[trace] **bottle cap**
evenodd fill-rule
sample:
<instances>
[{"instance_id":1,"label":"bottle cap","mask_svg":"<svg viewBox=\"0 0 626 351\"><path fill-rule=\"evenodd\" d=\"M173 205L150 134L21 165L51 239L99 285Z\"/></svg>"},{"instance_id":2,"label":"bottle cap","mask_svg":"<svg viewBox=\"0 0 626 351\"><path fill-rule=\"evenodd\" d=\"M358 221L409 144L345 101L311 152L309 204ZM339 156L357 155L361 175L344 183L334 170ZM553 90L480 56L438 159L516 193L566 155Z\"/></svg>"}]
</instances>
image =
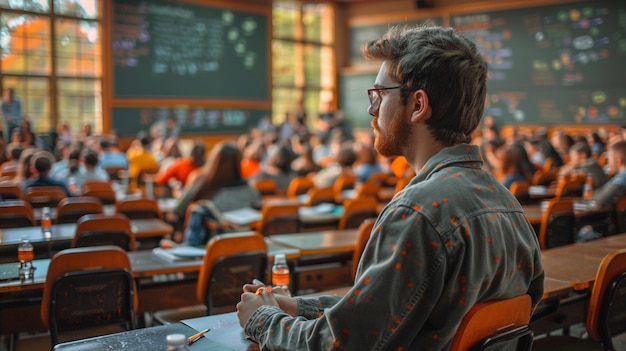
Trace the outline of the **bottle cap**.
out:
<instances>
[{"instance_id":1,"label":"bottle cap","mask_svg":"<svg viewBox=\"0 0 626 351\"><path fill-rule=\"evenodd\" d=\"M187 339L185 335L183 334L171 334L166 336L166 341L168 346L177 346L186 345Z\"/></svg>"},{"instance_id":2,"label":"bottle cap","mask_svg":"<svg viewBox=\"0 0 626 351\"><path fill-rule=\"evenodd\" d=\"M280 253L275 255L274 260L275 263L281 263L286 264L286 258L285 254L282 254Z\"/></svg>"}]
</instances>

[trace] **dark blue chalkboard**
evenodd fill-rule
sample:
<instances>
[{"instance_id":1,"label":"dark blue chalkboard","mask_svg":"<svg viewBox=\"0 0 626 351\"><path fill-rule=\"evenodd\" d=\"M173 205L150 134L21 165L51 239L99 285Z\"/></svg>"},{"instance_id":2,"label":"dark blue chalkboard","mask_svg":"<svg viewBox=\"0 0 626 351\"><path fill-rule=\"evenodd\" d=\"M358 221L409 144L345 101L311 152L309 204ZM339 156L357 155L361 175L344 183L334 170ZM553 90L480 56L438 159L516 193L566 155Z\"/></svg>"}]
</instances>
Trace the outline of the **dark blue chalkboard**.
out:
<instances>
[{"instance_id":1,"label":"dark blue chalkboard","mask_svg":"<svg viewBox=\"0 0 626 351\"><path fill-rule=\"evenodd\" d=\"M113 0L111 49L113 65L113 98L194 98L248 100L261 100L266 101L270 99L269 75L269 23L268 14L213 6L178 2L138 0Z\"/></svg>"}]
</instances>

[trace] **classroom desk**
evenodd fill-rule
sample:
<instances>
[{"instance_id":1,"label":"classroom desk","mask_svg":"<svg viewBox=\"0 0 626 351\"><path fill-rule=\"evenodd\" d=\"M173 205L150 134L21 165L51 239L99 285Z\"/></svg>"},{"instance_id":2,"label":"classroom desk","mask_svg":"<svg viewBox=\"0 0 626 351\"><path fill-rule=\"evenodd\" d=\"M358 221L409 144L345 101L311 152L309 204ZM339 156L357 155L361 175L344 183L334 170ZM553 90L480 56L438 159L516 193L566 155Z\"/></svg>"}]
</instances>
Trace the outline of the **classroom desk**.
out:
<instances>
[{"instance_id":1,"label":"classroom desk","mask_svg":"<svg viewBox=\"0 0 626 351\"><path fill-rule=\"evenodd\" d=\"M541 226L542 217L544 212L541 204L530 204L528 205L523 205L524 212L530 223L534 226ZM610 207L594 207L594 208L582 210L583 209L574 209L574 213L577 218L582 218L588 215L597 214L609 214L613 209ZM577 201L582 201L580 200L574 200Z\"/></svg>"},{"instance_id":2,"label":"classroom desk","mask_svg":"<svg viewBox=\"0 0 626 351\"><path fill-rule=\"evenodd\" d=\"M48 258L60 250L70 247L71 242L75 235L76 223L70 223L68 224L54 224L52 227L52 236L48 239L44 238L42 232L41 227L37 226L33 227L9 228L0 230L0 262L11 262L17 260L17 247L21 242L22 238L28 238L34 247L36 258ZM134 219L130 220L131 228L137 239L158 237L171 234L174 228L169 224L159 219Z\"/></svg>"},{"instance_id":3,"label":"classroom desk","mask_svg":"<svg viewBox=\"0 0 626 351\"><path fill-rule=\"evenodd\" d=\"M217 351L248 351L259 350L258 345L246 339L242 329L239 323L235 312L217 315L185 320L178 323L167 325L133 330L131 331L63 343L56 345L53 351L83 351L87 350L94 351L116 350L133 351L145 351L166 350L165 338L167 334L181 333L188 337L199 331L207 328L212 329L195 343L188 347L190 351L198 350Z\"/></svg>"},{"instance_id":4,"label":"classroom desk","mask_svg":"<svg viewBox=\"0 0 626 351\"><path fill-rule=\"evenodd\" d=\"M334 230L314 232L272 235L268 237L270 243L299 250L300 254L304 256L326 255L353 251L359 234L358 229L348 229L344 230Z\"/></svg>"}]
</instances>

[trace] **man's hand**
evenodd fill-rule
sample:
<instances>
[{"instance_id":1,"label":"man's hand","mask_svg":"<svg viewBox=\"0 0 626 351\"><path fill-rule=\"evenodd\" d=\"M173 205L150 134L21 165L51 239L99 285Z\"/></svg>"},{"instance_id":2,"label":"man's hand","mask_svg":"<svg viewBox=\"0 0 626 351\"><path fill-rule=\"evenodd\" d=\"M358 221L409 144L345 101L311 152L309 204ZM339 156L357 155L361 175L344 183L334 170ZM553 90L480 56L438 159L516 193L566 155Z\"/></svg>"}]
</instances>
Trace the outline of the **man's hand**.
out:
<instances>
[{"instance_id":1,"label":"man's hand","mask_svg":"<svg viewBox=\"0 0 626 351\"><path fill-rule=\"evenodd\" d=\"M270 288L273 299L277 302L277 306L290 315L294 317L297 316L298 307L296 299L289 296L289 292L280 287ZM261 304L257 306L246 316L239 313L240 306L241 304L243 309L244 297L247 294L256 294L259 289L266 288L265 284L255 279L252 284L244 284L243 289L242 300L237 306L240 323L243 327L251 315ZM246 318L242 322L242 317ZM250 299L246 296L246 300Z\"/></svg>"},{"instance_id":2,"label":"man's hand","mask_svg":"<svg viewBox=\"0 0 626 351\"><path fill-rule=\"evenodd\" d=\"M276 299L271 287L261 287L255 292L244 292L241 297L241 301L237 305L237 315L241 326L244 327L250 317L260 306L265 305L275 306L279 307L279 303Z\"/></svg>"}]
</instances>

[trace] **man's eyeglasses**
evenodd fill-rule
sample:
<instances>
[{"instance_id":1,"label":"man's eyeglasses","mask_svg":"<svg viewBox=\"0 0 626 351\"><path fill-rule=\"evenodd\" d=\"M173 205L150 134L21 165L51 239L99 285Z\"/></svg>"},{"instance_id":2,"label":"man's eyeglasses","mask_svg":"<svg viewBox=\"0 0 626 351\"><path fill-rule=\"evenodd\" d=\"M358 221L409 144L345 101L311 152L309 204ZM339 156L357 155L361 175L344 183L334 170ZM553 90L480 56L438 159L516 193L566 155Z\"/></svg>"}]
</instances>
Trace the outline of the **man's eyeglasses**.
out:
<instances>
[{"instance_id":1,"label":"man's eyeglasses","mask_svg":"<svg viewBox=\"0 0 626 351\"><path fill-rule=\"evenodd\" d=\"M401 86L395 86L393 87L373 88L367 90L368 96L370 103L371 106L375 107L380 101L380 91L385 90L397 89L403 87Z\"/></svg>"}]
</instances>

